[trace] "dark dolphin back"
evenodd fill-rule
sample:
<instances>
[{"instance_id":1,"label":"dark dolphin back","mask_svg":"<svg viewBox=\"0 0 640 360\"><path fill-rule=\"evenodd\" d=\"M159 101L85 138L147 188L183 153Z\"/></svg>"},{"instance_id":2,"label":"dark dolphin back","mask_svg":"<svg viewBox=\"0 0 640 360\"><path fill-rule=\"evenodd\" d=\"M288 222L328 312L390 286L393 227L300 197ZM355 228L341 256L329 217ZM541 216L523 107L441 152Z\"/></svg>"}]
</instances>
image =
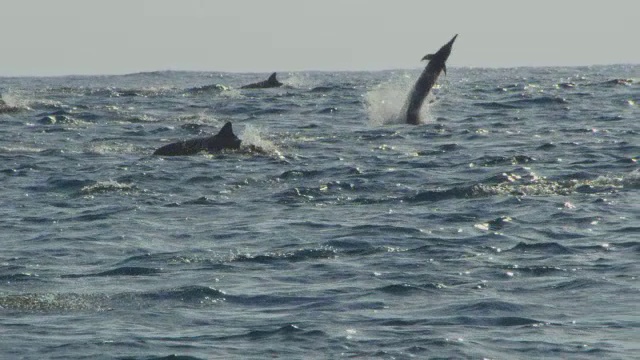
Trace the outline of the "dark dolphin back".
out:
<instances>
[{"instance_id":1,"label":"dark dolphin back","mask_svg":"<svg viewBox=\"0 0 640 360\"><path fill-rule=\"evenodd\" d=\"M233 132L232 125L232 123L231 122L227 122L218 133L216 136L223 137L232 137L237 138Z\"/></svg>"},{"instance_id":2,"label":"dark dolphin back","mask_svg":"<svg viewBox=\"0 0 640 360\"><path fill-rule=\"evenodd\" d=\"M275 72L268 78L267 83L270 87L278 87L282 85L284 85L276 79L276 72Z\"/></svg>"},{"instance_id":3,"label":"dark dolphin back","mask_svg":"<svg viewBox=\"0 0 640 360\"><path fill-rule=\"evenodd\" d=\"M177 142L165 145L157 149L152 155L171 156L178 156L193 155L198 153L204 150L203 142L207 139L205 138L196 138Z\"/></svg>"},{"instance_id":4,"label":"dark dolphin back","mask_svg":"<svg viewBox=\"0 0 640 360\"><path fill-rule=\"evenodd\" d=\"M225 149L237 149L240 147L241 141L233 132L231 122L227 122L220 131L216 135L208 137L191 139L177 142L165 145L156 150L153 154L155 155L168 156L180 156L197 154L202 151L206 151L210 153L218 152Z\"/></svg>"},{"instance_id":5,"label":"dark dolphin back","mask_svg":"<svg viewBox=\"0 0 640 360\"><path fill-rule=\"evenodd\" d=\"M212 137L206 139L206 144L205 144L207 151L212 152L216 152L225 149L237 149L240 147L241 141L233 132L231 122L227 122L219 132L218 134Z\"/></svg>"},{"instance_id":6,"label":"dark dolphin back","mask_svg":"<svg viewBox=\"0 0 640 360\"><path fill-rule=\"evenodd\" d=\"M275 72L271 74L267 80L242 86L241 87L242 89L261 88L265 88L278 87L284 84L278 81L276 77L277 73Z\"/></svg>"}]
</instances>

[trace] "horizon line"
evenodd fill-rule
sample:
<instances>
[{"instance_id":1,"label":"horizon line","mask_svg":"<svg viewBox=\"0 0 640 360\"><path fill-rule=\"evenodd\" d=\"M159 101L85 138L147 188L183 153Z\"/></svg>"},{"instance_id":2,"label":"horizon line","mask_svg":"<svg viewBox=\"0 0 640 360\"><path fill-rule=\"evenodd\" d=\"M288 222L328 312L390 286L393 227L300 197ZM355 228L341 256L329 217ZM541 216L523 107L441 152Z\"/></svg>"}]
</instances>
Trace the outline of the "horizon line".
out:
<instances>
[{"instance_id":1,"label":"horizon line","mask_svg":"<svg viewBox=\"0 0 640 360\"><path fill-rule=\"evenodd\" d=\"M0 78L51 78L66 77L119 76L129 76L139 74L176 72L207 73L240 74L263 74L276 72L279 73L302 73L306 72L325 73L344 73L401 71L411 71L420 69L423 67L408 68L410 67L399 67L397 68L389 68L365 70L344 69L326 70L311 69L295 70L242 71L226 70L206 70L184 69L168 69L144 70L129 72L81 73L72 73L41 75L34 74L28 75L23 74L13 75L6 75L0 74ZM475 66L471 65L457 66L449 66L450 69L488 69L492 70L509 69L534 68L582 68L612 66L640 66L640 63L597 63L586 65L526 65L504 66Z\"/></svg>"}]
</instances>

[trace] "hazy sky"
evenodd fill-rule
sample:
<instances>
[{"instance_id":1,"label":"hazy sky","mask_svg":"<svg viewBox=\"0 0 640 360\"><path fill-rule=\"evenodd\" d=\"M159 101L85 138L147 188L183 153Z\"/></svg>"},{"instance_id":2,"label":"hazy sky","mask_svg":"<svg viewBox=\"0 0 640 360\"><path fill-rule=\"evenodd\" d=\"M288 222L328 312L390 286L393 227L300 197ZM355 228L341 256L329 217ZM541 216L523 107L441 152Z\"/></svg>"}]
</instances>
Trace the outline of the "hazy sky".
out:
<instances>
[{"instance_id":1,"label":"hazy sky","mask_svg":"<svg viewBox=\"0 0 640 360\"><path fill-rule=\"evenodd\" d=\"M188 70L250 72L317 70L373 70L421 67L420 60L425 54L435 51L455 34L459 33L448 66L495 67L640 63L640 0L532 0L528 1L506 0L459 1L455 0L205 0L0 0L0 76L88 74L116 74L160 70Z\"/></svg>"}]
</instances>

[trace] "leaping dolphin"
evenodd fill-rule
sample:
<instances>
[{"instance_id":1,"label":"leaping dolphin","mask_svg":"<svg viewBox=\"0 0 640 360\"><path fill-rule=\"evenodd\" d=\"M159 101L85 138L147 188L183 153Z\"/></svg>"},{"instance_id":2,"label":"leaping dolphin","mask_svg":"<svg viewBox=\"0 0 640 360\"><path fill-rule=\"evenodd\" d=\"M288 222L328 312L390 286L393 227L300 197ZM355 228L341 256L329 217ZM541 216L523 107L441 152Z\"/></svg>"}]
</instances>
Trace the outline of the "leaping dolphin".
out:
<instances>
[{"instance_id":1,"label":"leaping dolphin","mask_svg":"<svg viewBox=\"0 0 640 360\"><path fill-rule=\"evenodd\" d=\"M240 149L241 140L233 133L231 122L227 122L219 132L217 135L201 138L190 139L168 144L157 149L152 155L172 156L191 155L204 151L211 153L219 152L225 149Z\"/></svg>"},{"instance_id":2,"label":"leaping dolphin","mask_svg":"<svg viewBox=\"0 0 640 360\"><path fill-rule=\"evenodd\" d=\"M446 62L451 52L452 46L457 36L457 33L448 43L443 46L434 54L429 54L423 57L422 60L429 60L428 64L421 74L410 93L403 109L403 114L408 124L416 125L420 123L420 118L419 114L423 103L442 71L446 74Z\"/></svg>"},{"instance_id":3,"label":"leaping dolphin","mask_svg":"<svg viewBox=\"0 0 640 360\"><path fill-rule=\"evenodd\" d=\"M276 72L275 72L271 74L271 75L267 80L242 86L241 89L245 89L266 88L279 87L283 85L283 83L279 82L276 78Z\"/></svg>"}]
</instances>

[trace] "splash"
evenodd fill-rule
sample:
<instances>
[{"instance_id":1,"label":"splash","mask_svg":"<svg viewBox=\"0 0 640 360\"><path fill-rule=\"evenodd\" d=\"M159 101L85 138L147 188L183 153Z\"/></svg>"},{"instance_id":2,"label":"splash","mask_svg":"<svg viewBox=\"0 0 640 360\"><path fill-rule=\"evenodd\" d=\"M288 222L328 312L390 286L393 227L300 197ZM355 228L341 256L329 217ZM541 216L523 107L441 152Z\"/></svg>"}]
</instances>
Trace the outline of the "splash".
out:
<instances>
[{"instance_id":1,"label":"splash","mask_svg":"<svg viewBox=\"0 0 640 360\"><path fill-rule=\"evenodd\" d=\"M553 180L543 177L539 177L533 173L525 174L505 173L501 175L504 181L493 185L480 185L487 193L508 194L522 196L570 195L574 193L593 194L601 194L611 193L626 188L634 188L634 173L628 174L624 176L600 176L594 179L575 179Z\"/></svg>"},{"instance_id":2,"label":"splash","mask_svg":"<svg viewBox=\"0 0 640 360\"><path fill-rule=\"evenodd\" d=\"M5 93L0 93L0 108L4 109L4 112L12 112L31 108L29 106L33 101L24 94L20 94L15 92L9 92Z\"/></svg>"},{"instance_id":3,"label":"splash","mask_svg":"<svg viewBox=\"0 0 640 360\"><path fill-rule=\"evenodd\" d=\"M221 84L213 83L215 84L211 84L194 87L186 89L186 92L192 94L214 94L226 91L230 90L229 89L229 87L225 85Z\"/></svg>"},{"instance_id":4,"label":"splash","mask_svg":"<svg viewBox=\"0 0 640 360\"><path fill-rule=\"evenodd\" d=\"M91 294L65 293L46 293L42 294L5 295L0 296L0 309L37 312L70 311L85 311L89 310L96 311L104 311L110 309L105 305L107 298L105 295Z\"/></svg>"},{"instance_id":5,"label":"splash","mask_svg":"<svg viewBox=\"0 0 640 360\"><path fill-rule=\"evenodd\" d=\"M401 116L408 94L412 87L415 79L407 74L405 74L400 77L394 78L385 83L380 84L365 94L366 108L370 124L376 126L387 124L395 124L404 123L405 119ZM429 101L426 101L422 111L424 119L429 121Z\"/></svg>"},{"instance_id":6,"label":"splash","mask_svg":"<svg viewBox=\"0 0 640 360\"><path fill-rule=\"evenodd\" d=\"M219 96L231 99L235 99L243 97L243 96L242 92L238 89L232 88L228 88L228 89L224 91L219 93Z\"/></svg>"},{"instance_id":7,"label":"splash","mask_svg":"<svg viewBox=\"0 0 640 360\"><path fill-rule=\"evenodd\" d=\"M307 73L293 72L295 73L289 73L285 79L286 80L279 80L286 86L302 89L310 89L315 87L319 85L318 80L314 79Z\"/></svg>"},{"instance_id":8,"label":"splash","mask_svg":"<svg viewBox=\"0 0 640 360\"><path fill-rule=\"evenodd\" d=\"M0 146L0 154L5 153L37 153L41 152L45 150L44 148L34 147L29 146L20 144L22 145L9 146L11 147Z\"/></svg>"},{"instance_id":9,"label":"splash","mask_svg":"<svg viewBox=\"0 0 640 360\"><path fill-rule=\"evenodd\" d=\"M87 145L86 144L83 150L85 153L101 155L109 154L124 154L135 153L139 149L132 144L124 144L107 141L97 141Z\"/></svg>"},{"instance_id":10,"label":"splash","mask_svg":"<svg viewBox=\"0 0 640 360\"><path fill-rule=\"evenodd\" d=\"M221 124L220 120L215 117L208 114L206 110L202 110L197 112L184 115L177 116L178 122L182 123L183 128L189 126L189 124L194 125L208 125L222 128L223 122Z\"/></svg>"},{"instance_id":11,"label":"splash","mask_svg":"<svg viewBox=\"0 0 640 360\"><path fill-rule=\"evenodd\" d=\"M119 192L127 192L135 189L135 186L131 184L127 184L119 183L117 181L110 180L106 181L99 181L94 184L83 187L80 192L85 195L89 195L99 193L110 192L114 191Z\"/></svg>"},{"instance_id":12,"label":"splash","mask_svg":"<svg viewBox=\"0 0 640 360\"><path fill-rule=\"evenodd\" d=\"M246 125L244 131L242 135L242 144L241 149L245 151L262 153L275 156L281 158L283 157L278 147L274 143L269 140L265 139L261 134L261 130L257 128L250 125Z\"/></svg>"},{"instance_id":13,"label":"splash","mask_svg":"<svg viewBox=\"0 0 640 360\"><path fill-rule=\"evenodd\" d=\"M640 170L636 169L629 173L624 175L618 179L622 184L623 188L634 189L640 189ZM605 178L608 179L610 178Z\"/></svg>"}]
</instances>

